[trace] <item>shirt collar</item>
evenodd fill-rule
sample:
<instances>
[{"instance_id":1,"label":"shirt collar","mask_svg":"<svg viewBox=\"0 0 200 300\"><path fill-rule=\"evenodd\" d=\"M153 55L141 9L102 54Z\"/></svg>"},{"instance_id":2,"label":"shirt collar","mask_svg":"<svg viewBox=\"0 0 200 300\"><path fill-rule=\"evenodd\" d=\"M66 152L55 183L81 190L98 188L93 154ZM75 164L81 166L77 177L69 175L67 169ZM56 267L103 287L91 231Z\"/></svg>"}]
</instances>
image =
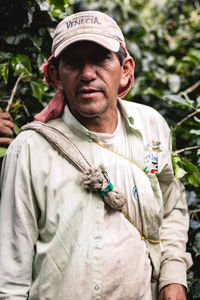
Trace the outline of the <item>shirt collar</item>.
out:
<instances>
[{"instance_id":1,"label":"shirt collar","mask_svg":"<svg viewBox=\"0 0 200 300\"><path fill-rule=\"evenodd\" d=\"M82 125L72 114L69 109L68 105L66 105L63 113L62 118L66 125L74 132L80 136L91 142L94 141L99 141L98 135L93 132L92 132ZM123 102L124 101L119 98L118 99L118 108L119 110L122 114L128 126L129 127L134 130L134 119L129 110L127 109L126 108Z\"/></svg>"},{"instance_id":2,"label":"shirt collar","mask_svg":"<svg viewBox=\"0 0 200 300\"><path fill-rule=\"evenodd\" d=\"M81 124L72 114L69 109L68 105L66 105L63 113L62 118L66 125L74 132L78 135L82 137L91 142L94 141L98 141L98 137L93 133Z\"/></svg>"}]
</instances>

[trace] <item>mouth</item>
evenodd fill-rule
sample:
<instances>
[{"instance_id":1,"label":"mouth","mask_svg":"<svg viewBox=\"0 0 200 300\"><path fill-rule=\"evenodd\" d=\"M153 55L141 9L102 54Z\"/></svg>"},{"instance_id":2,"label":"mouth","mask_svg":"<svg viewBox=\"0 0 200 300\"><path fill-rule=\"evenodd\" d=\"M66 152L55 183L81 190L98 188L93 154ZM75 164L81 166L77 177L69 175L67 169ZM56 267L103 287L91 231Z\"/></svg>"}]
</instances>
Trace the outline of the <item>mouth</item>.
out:
<instances>
[{"instance_id":1,"label":"mouth","mask_svg":"<svg viewBox=\"0 0 200 300\"><path fill-rule=\"evenodd\" d=\"M85 98L89 97L87 98L89 98L97 96L100 93L102 93L102 91L97 89L89 88L83 88L79 89L76 93L76 95L79 95Z\"/></svg>"}]
</instances>

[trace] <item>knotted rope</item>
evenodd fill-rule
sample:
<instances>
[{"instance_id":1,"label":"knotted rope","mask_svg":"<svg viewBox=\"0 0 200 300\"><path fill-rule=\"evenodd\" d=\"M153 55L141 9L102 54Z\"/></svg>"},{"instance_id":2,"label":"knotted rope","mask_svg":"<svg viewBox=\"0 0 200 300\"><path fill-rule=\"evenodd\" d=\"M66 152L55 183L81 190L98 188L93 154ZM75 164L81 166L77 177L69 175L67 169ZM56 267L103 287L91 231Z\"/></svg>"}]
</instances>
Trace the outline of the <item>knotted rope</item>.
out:
<instances>
[{"instance_id":1,"label":"knotted rope","mask_svg":"<svg viewBox=\"0 0 200 300\"><path fill-rule=\"evenodd\" d=\"M124 194L117 189L117 187L113 186L110 180L107 172L104 166L100 165L97 167L92 167L76 146L60 131L44 123L36 121L23 126L20 130L20 132L27 130L33 130L37 132L43 136L51 145L55 149L64 157L74 165L80 172L81 182L83 186L87 191L100 193L104 201L113 209L118 210L122 210L123 206L125 205L126 201Z\"/></svg>"},{"instance_id":2,"label":"knotted rope","mask_svg":"<svg viewBox=\"0 0 200 300\"><path fill-rule=\"evenodd\" d=\"M98 168L90 168L86 170L82 173L82 178L81 180L83 185L86 190L94 192L99 192L101 195L104 201L113 209L118 210L122 210L123 206L125 205L126 201L124 194L117 189L117 188L113 186L110 180L107 172L104 166L99 164Z\"/></svg>"},{"instance_id":3,"label":"knotted rope","mask_svg":"<svg viewBox=\"0 0 200 300\"><path fill-rule=\"evenodd\" d=\"M158 244L161 240L153 240L146 237L142 234L135 224L127 214L123 208L126 202L126 199L123 193L118 190L117 187L113 186L110 180L106 169L102 164L97 167L92 167L76 146L60 131L44 123L38 122L40 121L36 121L23 126L20 130L20 132L28 130L34 130L45 138L53 148L59 152L59 154L72 163L78 170L80 172L81 182L83 186L87 191L99 193L106 204L111 208L115 210L121 211L127 219L139 232L142 240L146 240L151 243Z\"/></svg>"}]
</instances>

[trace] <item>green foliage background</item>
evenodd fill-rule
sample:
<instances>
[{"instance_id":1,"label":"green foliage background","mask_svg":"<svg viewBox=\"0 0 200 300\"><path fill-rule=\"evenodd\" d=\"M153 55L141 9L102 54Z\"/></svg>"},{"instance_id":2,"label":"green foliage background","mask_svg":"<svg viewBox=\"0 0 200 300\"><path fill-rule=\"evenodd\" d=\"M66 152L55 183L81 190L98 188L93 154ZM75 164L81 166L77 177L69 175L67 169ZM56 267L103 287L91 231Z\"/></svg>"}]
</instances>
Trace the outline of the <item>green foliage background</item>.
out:
<instances>
[{"instance_id":1,"label":"green foliage background","mask_svg":"<svg viewBox=\"0 0 200 300\"><path fill-rule=\"evenodd\" d=\"M1 92L0 107L4 111L12 94L14 100L9 109L15 123L15 135L22 125L33 120L34 115L43 108L54 94L54 90L44 83L39 68L51 54L51 46L53 30L59 21L69 14L83 10L98 10L106 13L113 17L121 27L126 39L128 48L136 63L135 78L135 84L125 99L152 106L164 116L171 128L173 137L173 151L172 160L176 176L181 179L187 189L187 197L190 214L190 225L188 249L192 254L194 263L188 272L188 278L189 290L187 294L188 299L200 299L200 191L199 187L200 183L200 83L200 5L198 0L170 0L162 1L128 0L86 1L76 0L50 0L46 1L22 0L10 0L8 5L7 1L1 0L0 13L1 17L0 36L0 88ZM15 94L13 88L17 80L22 73ZM3 157L6 149L1 147L0 156Z\"/></svg>"}]
</instances>

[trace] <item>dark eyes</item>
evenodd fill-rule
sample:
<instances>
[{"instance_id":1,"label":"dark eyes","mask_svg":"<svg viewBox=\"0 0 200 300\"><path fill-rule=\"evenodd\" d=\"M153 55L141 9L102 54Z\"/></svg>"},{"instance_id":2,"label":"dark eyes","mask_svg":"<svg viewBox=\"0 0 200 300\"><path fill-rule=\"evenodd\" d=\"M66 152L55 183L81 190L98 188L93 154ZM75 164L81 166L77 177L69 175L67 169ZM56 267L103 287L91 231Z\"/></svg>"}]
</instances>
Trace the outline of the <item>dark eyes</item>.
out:
<instances>
[{"instance_id":1,"label":"dark eyes","mask_svg":"<svg viewBox=\"0 0 200 300\"><path fill-rule=\"evenodd\" d=\"M108 53L104 54L97 54L92 56L87 59L83 58L80 56L72 56L74 55L68 56L68 58L64 60L64 65L66 68L75 69L83 66L87 62L92 64L97 65L103 66L107 61L111 59L111 55Z\"/></svg>"}]
</instances>

